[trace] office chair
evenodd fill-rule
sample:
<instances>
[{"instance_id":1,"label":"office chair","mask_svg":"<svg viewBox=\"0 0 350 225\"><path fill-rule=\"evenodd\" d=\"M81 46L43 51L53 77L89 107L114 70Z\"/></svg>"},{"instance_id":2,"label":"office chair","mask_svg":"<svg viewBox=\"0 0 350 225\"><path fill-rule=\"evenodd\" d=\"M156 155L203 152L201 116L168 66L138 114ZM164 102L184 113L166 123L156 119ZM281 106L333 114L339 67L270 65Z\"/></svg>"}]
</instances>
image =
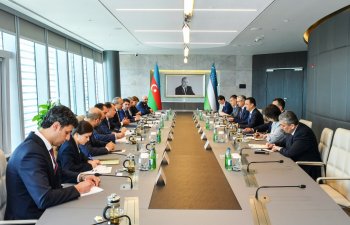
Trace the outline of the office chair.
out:
<instances>
[{"instance_id":1,"label":"office chair","mask_svg":"<svg viewBox=\"0 0 350 225\"><path fill-rule=\"evenodd\" d=\"M321 134L320 141L318 147L321 157L322 162L318 162L300 161L295 162L299 165L306 165L317 166L321 166L325 169L322 170L322 176L326 176L326 167L331 147L332 140L334 131L328 128L324 128Z\"/></svg>"},{"instance_id":2,"label":"office chair","mask_svg":"<svg viewBox=\"0 0 350 225\"><path fill-rule=\"evenodd\" d=\"M2 225L7 224L5 225L14 224L34 224L38 221L36 220L4 220L4 216L5 212L7 199L6 182L6 171L7 163L6 158L2 150L0 148L0 225Z\"/></svg>"},{"instance_id":3,"label":"office chair","mask_svg":"<svg viewBox=\"0 0 350 225\"><path fill-rule=\"evenodd\" d=\"M312 129L312 121L301 119L298 121L300 122L308 126L308 127Z\"/></svg>"},{"instance_id":4,"label":"office chair","mask_svg":"<svg viewBox=\"0 0 350 225\"><path fill-rule=\"evenodd\" d=\"M350 158L350 131L342 128L338 128L335 133L331 149L329 155L326 168L326 176L318 178L317 181L319 183L324 180L324 184L321 184L321 188L339 205L346 208L350 208L350 168L349 164Z\"/></svg>"}]
</instances>

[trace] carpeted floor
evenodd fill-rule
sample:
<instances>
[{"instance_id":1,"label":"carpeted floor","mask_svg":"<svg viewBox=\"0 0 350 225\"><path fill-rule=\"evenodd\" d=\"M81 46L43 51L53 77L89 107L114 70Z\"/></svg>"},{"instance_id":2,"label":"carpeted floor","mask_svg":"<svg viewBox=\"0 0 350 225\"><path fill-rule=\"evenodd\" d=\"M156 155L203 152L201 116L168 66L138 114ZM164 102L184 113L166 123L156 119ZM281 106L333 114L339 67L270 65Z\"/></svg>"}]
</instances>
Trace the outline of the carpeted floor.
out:
<instances>
[{"instance_id":1,"label":"carpeted floor","mask_svg":"<svg viewBox=\"0 0 350 225\"><path fill-rule=\"evenodd\" d=\"M178 113L176 119L176 125L174 129L174 140L171 142L172 150L169 154L170 164L163 167L167 180L166 186L162 187L155 186L149 207L151 209L227 209L240 210L241 208L216 159L214 155L211 151L204 150L204 141L201 140L194 123L192 119L192 113Z\"/></svg>"}]
</instances>

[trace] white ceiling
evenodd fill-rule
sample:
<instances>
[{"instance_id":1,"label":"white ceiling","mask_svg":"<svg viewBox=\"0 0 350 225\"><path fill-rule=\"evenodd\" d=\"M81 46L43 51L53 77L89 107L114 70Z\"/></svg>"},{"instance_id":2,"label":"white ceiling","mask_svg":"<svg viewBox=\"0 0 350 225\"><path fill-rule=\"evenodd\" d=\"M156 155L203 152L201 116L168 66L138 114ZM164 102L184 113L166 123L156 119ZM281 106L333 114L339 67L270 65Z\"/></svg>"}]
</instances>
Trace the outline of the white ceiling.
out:
<instances>
[{"instance_id":1,"label":"white ceiling","mask_svg":"<svg viewBox=\"0 0 350 225\"><path fill-rule=\"evenodd\" d=\"M53 28L100 50L117 50L123 53L156 54L183 54L183 40L181 31L183 23L183 0L57 0L53 1L43 0L0 0L0 2ZM350 4L350 0L195 0L193 17L190 24L191 32L190 54L212 54L233 55L237 54L248 55L307 50L307 47L303 40L303 34L308 27L321 18L337 10Z\"/></svg>"}]
</instances>

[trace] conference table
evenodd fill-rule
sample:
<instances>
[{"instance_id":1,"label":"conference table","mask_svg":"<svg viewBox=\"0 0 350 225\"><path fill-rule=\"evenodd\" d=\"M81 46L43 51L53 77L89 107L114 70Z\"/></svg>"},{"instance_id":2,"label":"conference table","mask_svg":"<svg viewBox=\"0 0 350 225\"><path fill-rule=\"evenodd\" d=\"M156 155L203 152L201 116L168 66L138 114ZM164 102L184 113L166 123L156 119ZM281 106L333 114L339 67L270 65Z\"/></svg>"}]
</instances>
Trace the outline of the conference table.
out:
<instances>
[{"instance_id":1,"label":"conference table","mask_svg":"<svg viewBox=\"0 0 350 225\"><path fill-rule=\"evenodd\" d=\"M174 129L174 141L177 137L176 126L178 118L174 119L176 127L172 128L173 120L166 121L162 130L162 142L156 145L157 156L157 169L149 171L137 171L134 176L134 189L124 188L128 182L127 178L101 177L101 187L104 191L91 195L47 209L39 220L37 224L41 225L48 224L52 225L85 224L95 224L94 216L102 216L103 210L107 203L107 197L112 193L118 194L121 198L121 208L126 207L126 200L129 207L126 213L132 214L132 224L151 225L198 224L204 225L215 224L224 225L228 224L249 225L265 224L286 225L309 225L350 224L350 219L336 203L300 168L292 160L277 153L263 154L254 154L253 149L244 149L243 154L247 154L246 158L248 162L257 161L264 161L283 160L283 163L250 164L256 184L252 186L247 185L246 178L247 173L246 169L247 165L243 165L242 171L229 171L225 169L223 156L227 147L231 147L234 152L238 153L240 148L246 144L234 145L230 140L225 143L213 143L213 132L205 129L205 122L199 120L198 115L195 119L200 129L204 132L211 149L205 150L204 145L207 141L202 141L204 151L212 151L240 206L239 210L207 209L150 209L150 204L161 162L163 153L167 145L169 133ZM257 187L261 186L284 185L302 185L306 185L306 189L294 188L267 188L259 190L259 200L255 199ZM127 152L137 154L135 145L127 144L119 144L120 148L125 148ZM113 166L112 173L121 168L126 156L118 155L120 161L118 165ZM115 158L116 154L108 154L102 158ZM193 138L200 139L201 135L197 133ZM127 224L127 220L122 219L121 224ZM209 181L209 185L218 185ZM189 176L196 176L196 174L190 174L189 170ZM204 166L205 170L211 169ZM197 124L193 122L193 128ZM170 156L170 165L172 158ZM123 175L127 175L126 171Z\"/></svg>"}]
</instances>

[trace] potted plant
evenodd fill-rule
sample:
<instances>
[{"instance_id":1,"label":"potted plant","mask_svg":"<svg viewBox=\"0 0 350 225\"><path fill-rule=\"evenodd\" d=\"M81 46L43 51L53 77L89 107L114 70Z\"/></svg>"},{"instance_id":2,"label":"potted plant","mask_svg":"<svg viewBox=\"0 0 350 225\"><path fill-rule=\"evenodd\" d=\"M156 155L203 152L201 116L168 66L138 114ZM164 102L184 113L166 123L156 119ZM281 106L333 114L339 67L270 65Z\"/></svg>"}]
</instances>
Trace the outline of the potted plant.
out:
<instances>
[{"instance_id":1,"label":"potted plant","mask_svg":"<svg viewBox=\"0 0 350 225\"><path fill-rule=\"evenodd\" d=\"M61 104L58 102L57 104L55 101L49 100L48 99L47 103L39 105L38 108L39 106L38 114L33 117L32 120L32 121L37 123L38 129L41 127L41 124L48 111L56 105L57 105Z\"/></svg>"}]
</instances>

